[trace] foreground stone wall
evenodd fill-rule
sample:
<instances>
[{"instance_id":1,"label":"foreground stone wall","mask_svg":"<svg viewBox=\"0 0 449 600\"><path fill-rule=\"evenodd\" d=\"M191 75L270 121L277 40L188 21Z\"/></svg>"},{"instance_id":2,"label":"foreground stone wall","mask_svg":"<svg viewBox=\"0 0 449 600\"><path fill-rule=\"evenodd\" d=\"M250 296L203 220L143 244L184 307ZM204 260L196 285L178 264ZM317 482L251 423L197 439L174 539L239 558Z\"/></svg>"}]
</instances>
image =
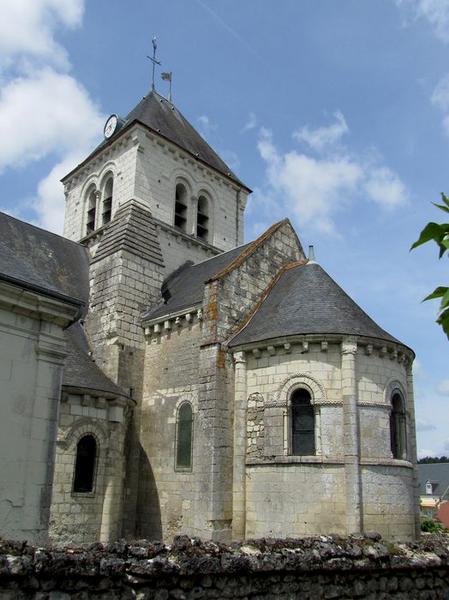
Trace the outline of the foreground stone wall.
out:
<instances>
[{"instance_id":1,"label":"foreground stone wall","mask_svg":"<svg viewBox=\"0 0 449 600\"><path fill-rule=\"evenodd\" d=\"M117 542L113 544L66 548L33 548L21 543L0 541L0 599L5 600L82 600L91 598L124 600L134 598L141 600L185 600L218 598L305 600L333 599L402 600L447 599L449 595L449 553L447 536L430 536L414 544L386 544L376 533L366 538L327 536L297 540L265 539L227 546L210 542L205 543L183 536L176 538L171 546L144 541L131 543Z\"/></svg>"}]
</instances>

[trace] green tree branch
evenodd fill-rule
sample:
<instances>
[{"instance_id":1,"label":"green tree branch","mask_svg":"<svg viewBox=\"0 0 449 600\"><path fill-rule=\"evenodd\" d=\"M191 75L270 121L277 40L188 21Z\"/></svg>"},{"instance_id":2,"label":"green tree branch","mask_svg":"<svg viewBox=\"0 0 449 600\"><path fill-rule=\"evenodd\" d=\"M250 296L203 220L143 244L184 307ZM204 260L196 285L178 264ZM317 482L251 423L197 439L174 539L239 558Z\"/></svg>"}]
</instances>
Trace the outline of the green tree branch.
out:
<instances>
[{"instance_id":1,"label":"green tree branch","mask_svg":"<svg viewBox=\"0 0 449 600\"><path fill-rule=\"evenodd\" d=\"M435 242L439 248L439 258L449 251L449 223L440 223L429 222L422 231L417 241L413 243L410 249L412 250L422 245L431 241ZM441 325L448 338L449 338L449 287L439 286L430 294L423 301L441 298L437 320L437 324ZM449 214L449 199L443 192L441 195L443 204L439 204L433 203L436 207Z\"/></svg>"}]
</instances>

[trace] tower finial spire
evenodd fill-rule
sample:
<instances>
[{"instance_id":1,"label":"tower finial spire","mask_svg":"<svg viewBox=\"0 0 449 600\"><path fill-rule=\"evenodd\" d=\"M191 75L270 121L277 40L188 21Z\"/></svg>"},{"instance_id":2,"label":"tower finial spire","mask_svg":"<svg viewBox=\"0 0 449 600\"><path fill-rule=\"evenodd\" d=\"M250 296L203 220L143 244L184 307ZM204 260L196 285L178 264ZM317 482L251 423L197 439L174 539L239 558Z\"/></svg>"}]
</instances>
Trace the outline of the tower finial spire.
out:
<instances>
[{"instance_id":1,"label":"tower finial spire","mask_svg":"<svg viewBox=\"0 0 449 600\"><path fill-rule=\"evenodd\" d=\"M157 44L157 40L156 36L153 36L152 40L153 52L153 56L148 56L146 57L152 61L152 90L155 90L155 65L161 65L161 61L157 60L156 58Z\"/></svg>"}]
</instances>

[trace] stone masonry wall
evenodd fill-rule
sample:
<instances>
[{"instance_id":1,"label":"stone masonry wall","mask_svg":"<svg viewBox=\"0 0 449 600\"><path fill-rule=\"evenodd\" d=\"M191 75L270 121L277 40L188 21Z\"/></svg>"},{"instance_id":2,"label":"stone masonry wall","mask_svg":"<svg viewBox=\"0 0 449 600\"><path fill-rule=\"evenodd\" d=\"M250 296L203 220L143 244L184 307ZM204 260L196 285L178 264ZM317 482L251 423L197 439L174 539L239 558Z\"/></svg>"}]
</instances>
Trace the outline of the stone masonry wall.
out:
<instances>
[{"instance_id":1,"label":"stone masonry wall","mask_svg":"<svg viewBox=\"0 0 449 600\"><path fill-rule=\"evenodd\" d=\"M198 407L198 375L201 332L201 322L194 316L189 323L184 319L179 327L148 339L145 351L145 365L140 426L141 466L138 511L138 534L154 538L170 539L181 532L200 536L202 515L197 506L202 484L199 473L199 466L203 459L204 448L199 445L196 438ZM191 402L193 410L193 450L192 469L188 471L177 470L175 464L176 419L179 406L185 401Z\"/></svg>"},{"instance_id":2,"label":"stone masonry wall","mask_svg":"<svg viewBox=\"0 0 449 600\"><path fill-rule=\"evenodd\" d=\"M26 538L40 544L47 539L48 523L54 463L54 444L57 432L57 416L66 347L63 328L77 315L77 308L25 290L18 287L1 284L0 289L0 382L2 393L0 405L0 446L1 450L0 477L0 534L20 539Z\"/></svg>"},{"instance_id":3,"label":"stone masonry wall","mask_svg":"<svg viewBox=\"0 0 449 600\"><path fill-rule=\"evenodd\" d=\"M187 233L194 233L198 194L205 193L211 203L210 220L211 238L208 242L223 250L228 250L243 242L243 212L246 204L247 192L228 179L194 159L181 149L151 133L138 124L129 132L107 147L65 182L66 208L64 236L79 242L86 234L86 193L93 187L98 191L97 216L101 216L105 177L112 173L114 180L112 203L112 218L119 206L132 199L138 199L147 206L154 217L170 225L174 223L175 188L177 182L182 181L188 188L188 214ZM96 227L102 226L100 220Z\"/></svg>"},{"instance_id":4,"label":"stone masonry wall","mask_svg":"<svg viewBox=\"0 0 449 600\"><path fill-rule=\"evenodd\" d=\"M289 222L284 221L277 224L246 249L238 259L206 285L203 302L203 326L199 364L198 413L198 424L195 442L203 451L199 467L202 484L202 493L198 507L207 528L203 530L202 536L221 541L229 541L232 535L234 479L234 369L231 357L221 345L255 306L282 266L303 257L301 246Z\"/></svg>"},{"instance_id":5,"label":"stone masonry wall","mask_svg":"<svg viewBox=\"0 0 449 600\"><path fill-rule=\"evenodd\" d=\"M156 136L142 130L138 132L140 143L137 158L135 190L135 197L146 202L155 218L170 224L174 223L175 188L178 181L185 184L188 194L187 233L196 235L196 209L198 196L204 194L210 202L210 223L211 236L209 243L225 251L243 243L243 212L246 202L247 193L225 177L192 158L188 154Z\"/></svg>"},{"instance_id":6,"label":"stone masonry wall","mask_svg":"<svg viewBox=\"0 0 449 600\"><path fill-rule=\"evenodd\" d=\"M293 536L333 532L346 533L347 490L345 485L344 434L341 364L341 344L331 339L311 337L266 346L261 345L246 353L247 435L246 468L246 536ZM362 517L364 530L376 530L391 539L413 539L415 535L416 497L414 473L413 398L407 395L407 368L394 349L385 354L379 346L373 349L365 343L359 343L356 358L363 508ZM291 453L289 400L292 390L302 386L310 391L315 413L315 454L311 456L296 456ZM403 391L407 404L408 449L404 460L392 459L389 418L391 405L391 390L398 387Z\"/></svg>"},{"instance_id":7,"label":"stone masonry wall","mask_svg":"<svg viewBox=\"0 0 449 600\"><path fill-rule=\"evenodd\" d=\"M203 343L224 342L256 305L281 268L287 264L305 258L298 239L289 221L287 220L275 225L256 241L255 251L248 252L235 266L231 264L223 273L219 274L206 286L203 307L206 325L203 336Z\"/></svg>"},{"instance_id":8,"label":"stone masonry wall","mask_svg":"<svg viewBox=\"0 0 449 600\"><path fill-rule=\"evenodd\" d=\"M266 539L230 546L202 542L183 536L176 538L171 546L142 541L127 544L122 542L106 545L96 544L84 547L54 548L33 548L23 544L0 541L0 597L4 600L85 600L89 598L125 600L186 600L231 599L328 600L446 600L449 596L449 557L447 537L428 537L415 544L386 544L376 534L366 538L327 536L303 540L286 540Z\"/></svg>"},{"instance_id":9,"label":"stone masonry wall","mask_svg":"<svg viewBox=\"0 0 449 600\"><path fill-rule=\"evenodd\" d=\"M112 406L110 401L100 398L63 393L63 400L60 406L59 424L49 532L50 539L56 542L76 543L91 542L98 540L105 541L118 538L122 533L122 510L124 463L124 443L127 424L124 407ZM77 443L83 435L93 435L97 444L97 451L93 491L88 493L73 493L73 483Z\"/></svg>"}]
</instances>

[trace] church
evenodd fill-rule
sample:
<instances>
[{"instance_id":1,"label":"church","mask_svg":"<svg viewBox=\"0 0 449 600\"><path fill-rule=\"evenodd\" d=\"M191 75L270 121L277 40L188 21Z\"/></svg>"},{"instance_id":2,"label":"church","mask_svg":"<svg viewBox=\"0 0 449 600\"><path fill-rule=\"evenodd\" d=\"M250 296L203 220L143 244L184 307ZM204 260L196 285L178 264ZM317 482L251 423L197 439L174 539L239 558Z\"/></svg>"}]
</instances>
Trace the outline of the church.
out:
<instances>
[{"instance_id":1,"label":"church","mask_svg":"<svg viewBox=\"0 0 449 600\"><path fill-rule=\"evenodd\" d=\"M315 261L312 248L306 253L288 218L276 223L252 242L244 241L244 212L250 191L188 122L175 105L152 89L125 118L114 114L106 121L103 142L62 180L65 197L64 238L1 214L0 218L0 376L3 392L0 430L5 446L0 474L0 532L4 537L74 543L143 538L169 541L178 533L224 542L236 539L377 531L389 539L414 539L419 532L412 367L414 352L374 322Z\"/></svg>"}]
</instances>

